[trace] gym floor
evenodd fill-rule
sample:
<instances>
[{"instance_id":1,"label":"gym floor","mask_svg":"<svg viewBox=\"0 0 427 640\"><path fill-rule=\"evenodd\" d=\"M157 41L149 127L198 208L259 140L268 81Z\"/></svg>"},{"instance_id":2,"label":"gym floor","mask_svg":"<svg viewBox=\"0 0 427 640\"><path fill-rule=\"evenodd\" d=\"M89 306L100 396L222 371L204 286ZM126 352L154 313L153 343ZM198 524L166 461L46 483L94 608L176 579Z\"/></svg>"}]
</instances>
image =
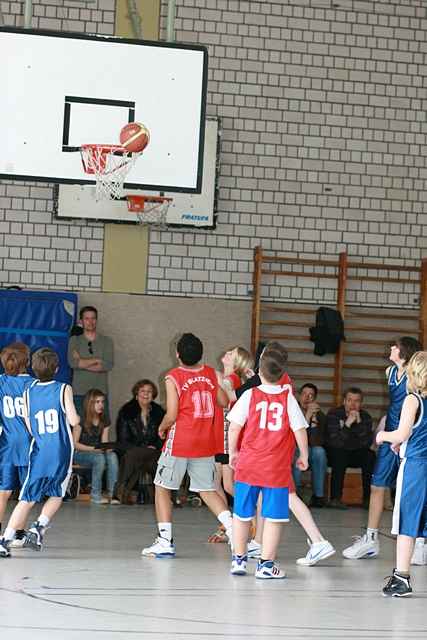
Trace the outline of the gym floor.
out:
<instances>
[{"instance_id":1,"label":"gym floor","mask_svg":"<svg viewBox=\"0 0 427 640\"><path fill-rule=\"evenodd\" d=\"M28 550L15 550L13 558L0 560L0 579L1 603L0 634L7 640L29 639L98 640L141 638L168 640L186 638L221 640L226 639L284 638L288 640L307 639L421 639L426 637L425 607L427 592L427 567L414 567L412 572L414 595L408 599L382 598L381 589L394 564L394 540L381 536L381 557L374 560L347 561L339 553L361 529L368 513L357 508L342 512L323 509L313 512L324 534L337 548L337 554L319 565L309 568L297 567L294 560L306 554L305 534L294 521L285 527L279 560L289 577L282 581L258 581L253 576L233 577L229 574L230 557L227 544L207 544L206 538L217 526L207 508L185 507L174 511L177 558L159 560L140 557L141 548L151 543L155 534L153 506L96 506L86 502L68 502L63 505L46 537L45 549L40 553ZM384 515L383 532L389 535L391 515L389 511Z\"/></svg>"}]
</instances>

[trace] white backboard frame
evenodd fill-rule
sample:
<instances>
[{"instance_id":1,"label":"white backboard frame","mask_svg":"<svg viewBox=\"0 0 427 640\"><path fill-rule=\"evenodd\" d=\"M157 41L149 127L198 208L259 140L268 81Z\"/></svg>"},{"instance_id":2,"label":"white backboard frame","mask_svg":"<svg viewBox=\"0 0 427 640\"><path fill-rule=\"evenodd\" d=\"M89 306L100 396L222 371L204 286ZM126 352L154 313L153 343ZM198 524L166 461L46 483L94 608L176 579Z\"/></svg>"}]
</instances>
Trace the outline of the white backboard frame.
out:
<instances>
[{"instance_id":1,"label":"white backboard frame","mask_svg":"<svg viewBox=\"0 0 427 640\"><path fill-rule=\"evenodd\" d=\"M190 194L178 192L166 192L165 195L173 199L168 211L166 223L169 227L192 227L206 229L214 229L216 225L216 215L217 186L220 144L220 124L218 119L207 118L205 126L205 138L202 189L200 194ZM128 211L126 202L119 200L96 201L95 187L88 185L58 185L56 199L55 211L58 218L98 220L108 222L137 223L136 214ZM127 189L124 193L146 193L150 195L159 195L159 192L138 192L134 189Z\"/></svg>"},{"instance_id":2,"label":"white backboard frame","mask_svg":"<svg viewBox=\"0 0 427 640\"><path fill-rule=\"evenodd\" d=\"M84 143L118 144L120 128L131 121L142 121L152 133L150 143L129 174L125 185L130 188L193 193L201 193L202 180L207 81L207 49L202 46L142 41L92 35L0 27L0 83L3 88L3 98L0 102L0 135L7 150L0 158L0 178L76 184L95 184L83 171L78 151L72 152Z\"/></svg>"}]
</instances>

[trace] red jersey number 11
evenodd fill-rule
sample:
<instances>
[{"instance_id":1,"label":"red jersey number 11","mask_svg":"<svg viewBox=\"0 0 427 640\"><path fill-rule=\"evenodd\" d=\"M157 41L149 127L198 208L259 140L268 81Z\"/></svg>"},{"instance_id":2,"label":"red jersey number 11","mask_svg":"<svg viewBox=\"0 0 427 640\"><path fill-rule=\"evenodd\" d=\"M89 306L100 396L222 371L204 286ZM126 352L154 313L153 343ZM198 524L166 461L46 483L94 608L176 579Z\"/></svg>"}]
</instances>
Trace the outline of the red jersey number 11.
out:
<instances>
[{"instance_id":1,"label":"red jersey number 11","mask_svg":"<svg viewBox=\"0 0 427 640\"><path fill-rule=\"evenodd\" d=\"M256 411L260 411L261 415L260 414L259 429L267 429L271 431L279 431L282 427L282 419L284 407L281 403L275 402L269 403L264 400L256 404Z\"/></svg>"}]
</instances>

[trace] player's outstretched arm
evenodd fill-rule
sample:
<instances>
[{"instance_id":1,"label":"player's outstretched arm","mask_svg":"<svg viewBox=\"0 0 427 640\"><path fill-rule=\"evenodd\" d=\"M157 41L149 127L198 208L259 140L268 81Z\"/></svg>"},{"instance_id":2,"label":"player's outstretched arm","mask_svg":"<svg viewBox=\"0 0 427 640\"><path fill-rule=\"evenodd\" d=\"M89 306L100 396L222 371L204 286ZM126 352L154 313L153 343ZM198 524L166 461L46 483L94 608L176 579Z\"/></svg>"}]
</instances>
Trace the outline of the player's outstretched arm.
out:
<instances>
[{"instance_id":1,"label":"player's outstretched arm","mask_svg":"<svg viewBox=\"0 0 427 640\"><path fill-rule=\"evenodd\" d=\"M221 389L224 391L227 396L228 403L234 403L236 400L236 395L233 388L229 378L228 377L224 377L222 373L216 370L217 379ZM224 405L219 405L222 406Z\"/></svg>"},{"instance_id":2,"label":"player's outstretched arm","mask_svg":"<svg viewBox=\"0 0 427 640\"><path fill-rule=\"evenodd\" d=\"M74 427L80 424L80 418L76 411L73 399L73 394L72 389L70 385L66 385L64 393L64 398L65 410L67 418L71 426Z\"/></svg>"},{"instance_id":3,"label":"player's outstretched arm","mask_svg":"<svg viewBox=\"0 0 427 640\"><path fill-rule=\"evenodd\" d=\"M235 466L237 459L238 452L237 447L240 431L243 425L240 425L232 421L230 423L228 436L229 438L229 464L231 468L235 468Z\"/></svg>"},{"instance_id":4,"label":"player's outstretched arm","mask_svg":"<svg viewBox=\"0 0 427 640\"><path fill-rule=\"evenodd\" d=\"M305 471L308 467L308 441L306 427L302 426L300 429L294 430L294 434L299 451L299 456L296 462L297 467L302 471Z\"/></svg>"},{"instance_id":5,"label":"player's outstretched arm","mask_svg":"<svg viewBox=\"0 0 427 640\"><path fill-rule=\"evenodd\" d=\"M227 408L229 405L230 400L226 392L221 386L218 386L216 399L219 406L223 408Z\"/></svg>"},{"instance_id":6,"label":"player's outstretched arm","mask_svg":"<svg viewBox=\"0 0 427 640\"><path fill-rule=\"evenodd\" d=\"M175 384L172 380L167 378L165 382L166 390L166 412L160 425L158 431L160 438L165 439L167 433L176 421L177 415L178 414L179 398Z\"/></svg>"},{"instance_id":7,"label":"player's outstretched arm","mask_svg":"<svg viewBox=\"0 0 427 640\"><path fill-rule=\"evenodd\" d=\"M403 404L398 429L390 432L385 431L381 431L377 434L376 439L377 444L380 444L384 442L389 442L392 444L400 444L408 439L411 434L413 425L414 425L419 404L418 398L411 394L406 397Z\"/></svg>"}]
</instances>

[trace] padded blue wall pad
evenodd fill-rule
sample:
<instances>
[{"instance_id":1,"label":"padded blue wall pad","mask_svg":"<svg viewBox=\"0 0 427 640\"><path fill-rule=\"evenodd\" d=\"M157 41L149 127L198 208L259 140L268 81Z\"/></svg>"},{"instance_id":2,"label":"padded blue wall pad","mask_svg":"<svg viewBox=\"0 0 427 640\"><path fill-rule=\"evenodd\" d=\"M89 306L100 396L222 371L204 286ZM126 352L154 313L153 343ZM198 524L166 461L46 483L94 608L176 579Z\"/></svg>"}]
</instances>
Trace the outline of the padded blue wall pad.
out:
<instances>
[{"instance_id":1,"label":"padded blue wall pad","mask_svg":"<svg viewBox=\"0 0 427 640\"><path fill-rule=\"evenodd\" d=\"M67 351L70 331L76 320L78 300L77 294L70 292L48 291L0 290L0 349L12 342L19 341L28 345L32 353L40 347L50 347L58 353L60 361L60 367L55 379L64 382L71 383L72 373L67 361Z\"/></svg>"}]
</instances>

